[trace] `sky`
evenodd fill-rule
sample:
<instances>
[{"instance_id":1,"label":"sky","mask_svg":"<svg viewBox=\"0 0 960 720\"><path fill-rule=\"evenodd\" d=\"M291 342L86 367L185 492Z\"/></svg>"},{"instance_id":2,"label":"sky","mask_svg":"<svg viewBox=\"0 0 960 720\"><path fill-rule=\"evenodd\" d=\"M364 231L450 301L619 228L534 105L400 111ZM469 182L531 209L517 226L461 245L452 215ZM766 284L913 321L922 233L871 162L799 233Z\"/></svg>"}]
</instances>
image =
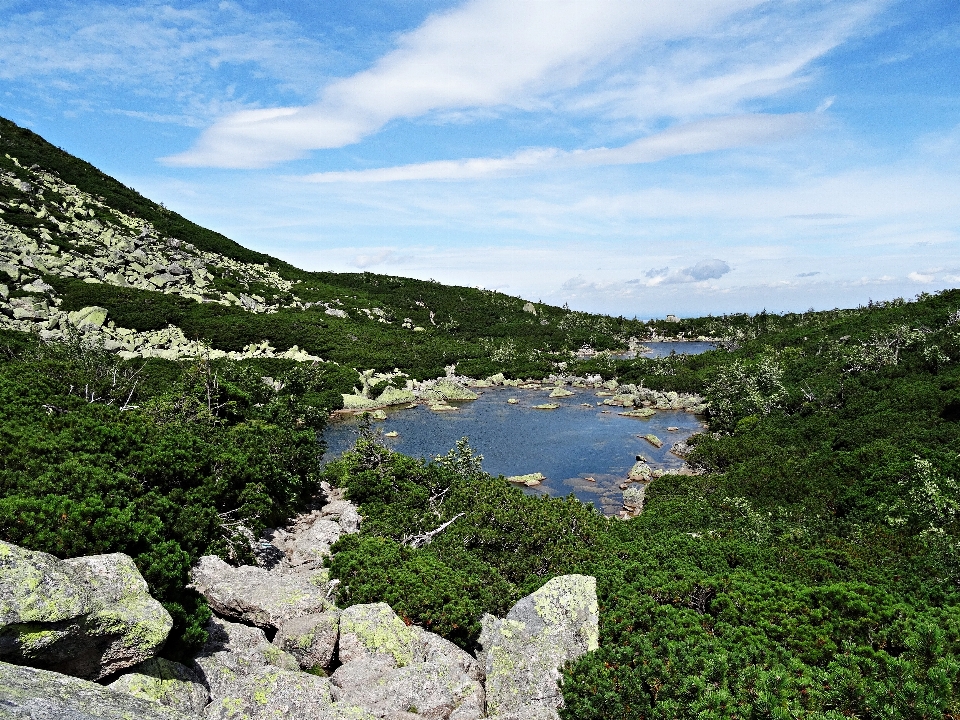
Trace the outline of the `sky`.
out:
<instances>
[{"instance_id":1,"label":"sky","mask_svg":"<svg viewBox=\"0 0 960 720\"><path fill-rule=\"evenodd\" d=\"M246 245L310 270L367 271L487 288L578 309L642 318L846 307L960 286L960 4L955 0L688 0L682 3L648 0L243 0L176 2L0 0L0 112L163 204Z\"/></svg>"}]
</instances>

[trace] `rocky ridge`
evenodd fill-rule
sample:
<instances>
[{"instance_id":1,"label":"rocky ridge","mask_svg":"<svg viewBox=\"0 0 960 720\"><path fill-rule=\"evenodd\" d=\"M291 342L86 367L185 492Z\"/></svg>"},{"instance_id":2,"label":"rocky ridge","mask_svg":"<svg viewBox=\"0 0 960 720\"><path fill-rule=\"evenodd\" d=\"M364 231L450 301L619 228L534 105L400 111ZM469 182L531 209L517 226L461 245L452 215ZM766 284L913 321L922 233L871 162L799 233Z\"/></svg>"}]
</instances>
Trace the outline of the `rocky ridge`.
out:
<instances>
[{"instance_id":1,"label":"rocky ridge","mask_svg":"<svg viewBox=\"0 0 960 720\"><path fill-rule=\"evenodd\" d=\"M274 313L281 309L307 309L320 307L326 314L343 319L349 315L336 300L319 303L304 302L295 292L295 285L267 265L240 261L214 252L204 251L177 238L161 236L149 222L124 213L35 165L25 169L11 156L6 156L31 177L27 182L10 172L0 173L0 184L15 192L15 198L0 203L0 327L38 333L44 340L62 340L71 332L126 357L162 357L168 359L203 356L216 358L282 357L299 361L314 361L320 359L295 347L280 352L266 343L252 344L239 351L223 351L186 338L178 326L145 333L115 325L104 307L90 306L71 313L61 311L62 298L42 277L52 276L176 295L198 302L232 306L251 313ZM37 230L33 238L3 217L8 214L29 215ZM235 293L220 286L217 279L226 277L253 290ZM360 309L367 317L390 323L382 308Z\"/></svg>"}]
</instances>

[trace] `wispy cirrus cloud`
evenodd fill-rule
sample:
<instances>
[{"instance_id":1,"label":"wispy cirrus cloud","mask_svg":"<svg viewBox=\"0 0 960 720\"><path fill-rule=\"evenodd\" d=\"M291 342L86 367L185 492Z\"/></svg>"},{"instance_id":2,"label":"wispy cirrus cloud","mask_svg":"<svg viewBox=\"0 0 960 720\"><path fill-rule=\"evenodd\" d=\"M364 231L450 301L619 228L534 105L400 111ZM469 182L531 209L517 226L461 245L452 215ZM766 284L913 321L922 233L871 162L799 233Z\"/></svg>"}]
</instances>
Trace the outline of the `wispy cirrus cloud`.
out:
<instances>
[{"instance_id":1,"label":"wispy cirrus cloud","mask_svg":"<svg viewBox=\"0 0 960 720\"><path fill-rule=\"evenodd\" d=\"M673 157L766 143L790 138L817 125L821 118L815 113L755 114L715 118L678 126L637 140L621 147L565 151L555 148L526 149L508 157L437 161L386 168L315 173L304 177L306 181L324 183L478 179L508 174L517 174L549 167L560 168L650 163Z\"/></svg>"},{"instance_id":2,"label":"wispy cirrus cloud","mask_svg":"<svg viewBox=\"0 0 960 720\"><path fill-rule=\"evenodd\" d=\"M213 119L261 103L311 95L324 67L323 44L302 34L296 24L275 13L254 13L234 2L170 3L150 0L129 6L105 2L63 2L52 8L10 1L0 22L0 81L19 83L31 93L46 93L61 100L69 98L86 106L154 121L201 127ZM241 78L258 84L257 95L247 95L242 86ZM153 102L163 99L162 110L154 109Z\"/></svg>"},{"instance_id":3,"label":"wispy cirrus cloud","mask_svg":"<svg viewBox=\"0 0 960 720\"><path fill-rule=\"evenodd\" d=\"M328 84L315 104L243 111L223 118L205 131L191 150L164 159L171 165L255 168L302 157L310 150L344 147L381 130L388 122L484 108L502 112L542 112L593 116L605 122L625 121L633 137L649 135L652 126L665 120L690 122L721 114L742 114L746 100L768 97L802 81L802 70L845 38L880 4L880 0L852 3L803 1L779 7L761 0L695 0L679 5L647 0L556 0L552 2L517 2L513 0L470 0L452 11L431 16L419 28L401 36L395 48L367 70ZM514 157L435 168L434 172L479 172L485 167L530 161L523 152ZM429 174L429 167L408 170ZM799 23L805 32L790 32Z\"/></svg>"}]
</instances>

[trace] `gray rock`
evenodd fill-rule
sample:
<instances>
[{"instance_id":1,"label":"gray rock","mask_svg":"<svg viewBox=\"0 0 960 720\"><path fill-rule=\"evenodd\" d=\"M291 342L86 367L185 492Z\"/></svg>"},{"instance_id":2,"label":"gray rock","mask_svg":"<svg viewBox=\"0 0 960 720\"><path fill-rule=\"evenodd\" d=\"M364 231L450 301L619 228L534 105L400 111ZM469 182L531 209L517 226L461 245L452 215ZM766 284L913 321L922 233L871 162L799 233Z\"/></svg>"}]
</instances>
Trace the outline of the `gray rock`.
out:
<instances>
[{"instance_id":1,"label":"gray rock","mask_svg":"<svg viewBox=\"0 0 960 720\"><path fill-rule=\"evenodd\" d=\"M345 500L333 500L321 508L321 515L335 520L341 527L345 533L350 534L358 532L360 527L361 519L356 505L349 501Z\"/></svg>"},{"instance_id":2,"label":"gray rock","mask_svg":"<svg viewBox=\"0 0 960 720\"><path fill-rule=\"evenodd\" d=\"M197 715L188 715L153 701L109 689L95 683L49 671L7 664L0 661L0 718L14 720L159 720L197 720Z\"/></svg>"},{"instance_id":3,"label":"gray rock","mask_svg":"<svg viewBox=\"0 0 960 720\"><path fill-rule=\"evenodd\" d=\"M332 676L335 697L340 703L361 706L379 717L400 717L399 713L408 713L413 717L437 719L471 720L483 717L484 693L480 682L481 668L469 654L446 640L415 626L408 626L384 603L367 605L356 605L344 610L341 616L339 658L343 664Z\"/></svg>"},{"instance_id":4,"label":"gray rock","mask_svg":"<svg viewBox=\"0 0 960 720\"><path fill-rule=\"evenodd\" d=\"M174 276L178 276L185 275L189 273L183 266L178 263L174 262L167 267L167 273Z\"/></svg>"},{"instance_id":5,"label":"gray rock","mask_svg":"<svg viewBox=\"0 0 960 720\"><path fill-rule=\"evenodd\" d=\"M209 692L193 671L181 664L160 658L154 658L132 668L132 672L125 674L106 687L116 692L122 692L167 706L185 713L201 713L210 700Z\"/></svg>"},{"instance_id":6,"label":"gray rock","mask_svg":"<svg viewBox=\"0 0 960 720\"><path fill-rule=\"evenodd\" d=\"M198 674L209 689L211 701L205 712L206 717L214 719L241 718L252 720L281 717L293 718L338 717L331 712L323 715L324 710L332 710L333 697L328 679L297 671L298 665L293 657L268 643L262 630L213 618L207 625L209 639L194 663Z\"/></svg>"},{"instance_id":7,"label":"gray rock","mask_svg":"<svg viewBox=\"0 0 960 720\"><path fill-rule=\"evenodd\" d=\"M288 539L287 543L289 562L292 567L304 566L318 567L326 557L330 556L330 546L337 541L344 531L339 523L331 519L320 517L309 527Z\"/></svg>"},{"instance_id":8,"label":"gray rock","mask_svg":"<svg viewBox=\"0 0 960 720\"><path fill-rule=\"evenodd\" d=\"M254 566L232 567L216 556L203 556L190 572L192 586L205 597L213 610L223 617L239 620L264 628L278 628L292 618L321 613L333 606L327 598L327 573L310 574L306 573L277 574Z\"/></svg>"},{"instance_id":9,"label":"gray rock","mask_svg":"<svg viewBox=\"0 0 960 720\"><path fill-rule=\"evenodd\" d=\"M172 619L163 606L149 595L147 585L129 556L121 554L100 555L63 561L45 553L31 551L0 541L0 659L48 669L84 678L100 679L153 657L165 641L172 627Z\"/></svg>"},{"instance_id":10,"label":"gray rock","mask_svg":"<svg viewBox=\"0 0 960 720\"><path fill-rule=\"evenodd\" d=\"M292 655L302 669L307 671L329 667L334 657L339 633L339 611L330 612L295 618L283 624L273 639L273 644Z\"/></svg>"},{"instance_id":11,"label":"gray rock","mask_svg":"<svg viewBox=\"0 0 960 720\"><path fill-rule=\"evenodd\" d=\"M573 660L598 647L598 622L599 618L595 578L581 575L568 575L552 579L538 591L520 600L502 621L486 614L482 621L480 658L485 665L487 709L491 716L516 714L523 719L563 705L559 687L560 669L566 661Z\"/></svg>"}]
</instances>

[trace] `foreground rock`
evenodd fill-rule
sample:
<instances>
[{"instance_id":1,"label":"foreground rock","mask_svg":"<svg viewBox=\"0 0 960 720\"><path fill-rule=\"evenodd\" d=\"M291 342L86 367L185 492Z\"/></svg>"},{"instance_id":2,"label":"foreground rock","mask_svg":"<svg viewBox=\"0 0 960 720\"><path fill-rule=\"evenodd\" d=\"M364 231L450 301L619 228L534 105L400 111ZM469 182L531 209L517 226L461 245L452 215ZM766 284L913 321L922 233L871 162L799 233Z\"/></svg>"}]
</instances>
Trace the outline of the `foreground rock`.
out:
<instances>
[{"instance_id":1,"label":"foreground rock","mask_svg":"<svg viewBox=\"0 0 960 720\"><path fill-rule=\"evenodd\" d=\"M31 551L0 541L0 660L47 669L87 679L98 680L153 657L163 644L172 627L172 619L163 606L149 595L147 585L129 556L120 553L62 560L45 553Z\"/></svg>"},{"instance_id":2,"label":"foreground rock","mask_svg":"<svg viewBox=\"0 0 960 720\"><path fill-rule=\"evenodd\" d=\"M153 658L133 668L133 672L125 674L106 687L112 690L125 693L160 704L188 714L200 714L210 701L209 692L193 671L181 664L160 658Z\"/></svg>"},{"instance_id":3,"label":"foreground rock","mask_svg":"<svg viewBox=\"0 0 960 720\"><path fill-rule=\"evenodd\" d=\"M207 625L208 640L195 662L196 673L210 690L211 703L205 710L206 717L212 719L243 718L250 720L273 718L328 718L332 720L341 717L334 712L329 679L301 672L295 659L268 642L262 630L213 618ZM358 718L366 717L361 713L357 713Z\"/></svg>"},{"instance_id":4,"label":"foreground rock","mask_svg":"<svg viewBox=\"0 0 960 720\"><path fill-rule=\"evenodd\" d=\"M232 567L217 556L203 556L193 568L190 575L192 586L205 597L213 610L220 616L237 620L264 628L276 629L292 618L323 612L331 607L326 572L319 572L312 575L303 573L282 574L252 566Z\"/></svg>"},{"instance_id":5,"label":"foreground rock","mask_svg":"<svg viewBox=\"0 0 960 720\"><path fill-rule=\"evenodd\" d=\"M489 716L503 719L556 718L556 709L563 705L559 686L560 669L566 661L573 660L598 647L598 625L599 617L595 578L581 575L569 575L554 578L536 592L520 600L502 621L488 615L483 617L480 641L482 649L479 655L485 667L487 709Z\"/></svg>"},{"instance_id":6,"label":"foreground rock","mask_svg":"<svg viewBox=\"0 0 960 720\"><path fill-rule=\"evenodd\" d=\"M481 668L472 656L443 638L415 626L408 626L384 603L351 606L342 612L340 623L339 657L342 664L331 677L334 695L340 705L361 707L379 718L428 718L432 720L476 720L484 717L484 692L481 683Z\"/></svg>"},{"instance_id":7,"label":"foreground rock","mask_svg":"<svg viewBox=\"0 0 960 720\"><path fill-rule=\"evenodd\" d=\"M92 682L52 672L0 662L0 717L21 720L189 720L197 720L197 716L187 715L153 701L109 689Z\"/></svg>"}]
</instances>

